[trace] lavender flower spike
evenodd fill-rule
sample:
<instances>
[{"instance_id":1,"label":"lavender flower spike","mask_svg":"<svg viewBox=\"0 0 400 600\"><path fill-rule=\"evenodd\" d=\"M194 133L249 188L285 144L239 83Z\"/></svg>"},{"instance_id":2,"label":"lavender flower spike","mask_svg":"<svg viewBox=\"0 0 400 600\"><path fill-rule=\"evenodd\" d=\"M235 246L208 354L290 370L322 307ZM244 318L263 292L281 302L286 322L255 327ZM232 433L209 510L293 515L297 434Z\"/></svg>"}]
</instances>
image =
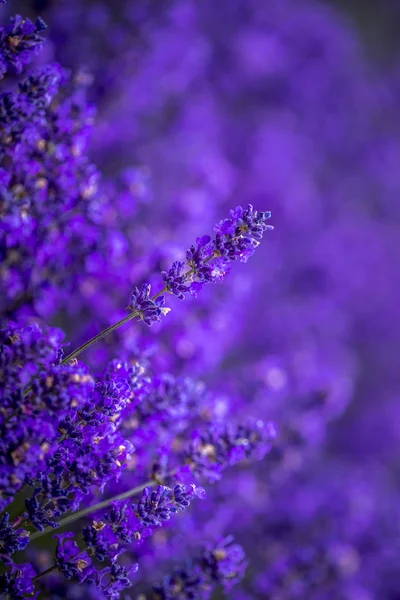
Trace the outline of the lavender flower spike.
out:
<instances>
[{"instance_id":1,"label":"lavender flower spike","mask_svg":"<svg viewBox=\"0 0 400 600\"><path fill-rule=\"evenodd\" d=\"M34 598L34 585L33 581L36 574L31 564L30 563L20 564L13 564L11 566L10 571L0 575L0 589L2 593L2 597L11 598L14 600L21 600L27 597Z\"/></svg>"},{"instance_id":2,"label":"lavender flower spike","mask_svg":"<svg viewBox=\"0 0 400 600\"><path fill-rule=\"evenodd\" d=\"M127 308L131 310L129 314L104 330L80 346L63 359L62 364L67 363L123 325L138 316L149 326L161 320L161 316L166 314L171 310L164 306L165 301L164 292L172 293L183 299L185 291L189 291L195 295L201 288L202 284L221 281L229 270L229 261L234 260L240 260L245 262L259 244L264 231L274 228L266 223L272 213L255 211L251 204L246 209L238 208L231 212L231 218L221 222L216 226L217 236L213 241L208 235L196 239L197 247L193 246L186 252L186 262L183 267L180 263L174 263L170 271L161 273L165 284L159 292L150 297L151 287L148 283L142 284L141 288L135 287L131 295L131 301Z\"/></svg>"},{"instance_id":3,"label":"lavender flower spike","mask_svg":"<svg viewBox=\"0 0 400 600\"><path fill-rule=\"evenodd\" d=\"M149 326L154 322L160 321L162 315L167 313L169 309L164 307L165 298L162 294L167 292L183 300L187 292L197 295L203 284L221 281L229 271L229 262L236 260L246 262L260 242L265 231L274 229L265 223L271 216L271 212L260 212L255 210L251 204L245 209L239 207L231 211L231 217L222 221L215 227L216 235L213 240L207 235L196 238L196 245L192 245L186 252L186 262L175 261L169 270L161 273L164 287L160 292L150 297L150 284L143 284L140 289L136 287L132 293L129 308L139 313L140 318Z\"/></svg>"},{"instance_id":4,"label":"lavender flower spike","mask_svg":"<svg viewBox=\"0 0 400 600\"><path fill-rule=\"evenodd\" d=\"M189 286L184 282L186 281L184 271L185 262L175 261L172 265L168 272L164 271L161 274L163 280L168 292L176 296L182 300L185 298L185 292L187 292Z\"/></svg>"}]
</instances>

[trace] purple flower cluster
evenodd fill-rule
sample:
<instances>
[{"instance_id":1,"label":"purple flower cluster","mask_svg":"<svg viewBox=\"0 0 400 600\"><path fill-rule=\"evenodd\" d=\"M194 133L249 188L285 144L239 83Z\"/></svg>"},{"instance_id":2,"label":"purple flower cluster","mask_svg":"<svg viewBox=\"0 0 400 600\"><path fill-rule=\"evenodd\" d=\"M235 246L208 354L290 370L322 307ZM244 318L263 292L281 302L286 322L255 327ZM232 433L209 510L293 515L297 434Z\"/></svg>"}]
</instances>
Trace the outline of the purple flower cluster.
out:
<instances>
[{"instance_id":1,"label":"purple flower cluster","mask_svg":"<svg viewBox=\"0 0 400 600\"><path fill-rule=\"evenodd\" d=\"M187 487L177 483L172 489L164 486L158 486L154 491L147 487L143 491L140 499L136 504L128 503L114 503L109 511L102 518L102 522L94 521L92 525L84 528L83 535L87 548L101 563L107 558L113 561L122 551L119 545L125 546L133 542L137 542L150 535L153 527L158 527L170 519L171 515L187 508L195 497L204 498L204 490L193 485Z\"/></svg>"},{"instance_id":2,"label":"purple flower cluster","mask_svg":"<svg viewBox=\"0 0 400 600\"><path fill-rule=\"evenodd\" d=\"M221 585L227 592L237 582L242 579L247 565L242 547L234 543L232 537L228 537L215 544L207 546L200 557L189 562L187 566L177 568L158 585L154 586L153 595L154 600L207 600L213 592L216 586Z\"/></svg>"},{"instance_id":3,"label":"purple flower cluster","mask_svg":"<svg viewBox=\"0 0 400 600\"><path fill-rule=\"evenodd\" d=\"M68 414L74 415L94 387L93 379L83 367L58 364L63 348L59 345L62 337L61 331L49 329L43 332L36 326L20 326L13 323L0 331L1 343L0 360L2 381L0 390L2 403L0 418L0 429L1 433L0 456L1 506L5 507L24 483L36 476L44 465L45 458L59 434L58 429L60 421ZM31 390L26 395L23 388Z\"/></svg>"},{"instance_id":4,"label":"purple flower cluster","mask_svg":"<svg viewBox=\"0 0 400 600\"><path fill-rule=\"evenodd\" d=\"M274 229L265 222L272 216L270 212L260 212L254 209L251 204L245 209L239 207L231 211L231 217L220 222L215 228L217 235L213 241L208 235L197 239L197 247L191 246L186 255L187 265L193 273L189 274L194 282L192 289L197 290L196 283L207 283L221 280L227 272L229 262L235 260L246 261L253 253L262 238L265 231Z\"/></svg>"},{"instance_id":5,"label":"purple flower cluster","mask_svg":"<svg viewBox=\"0 0 400 600\"><path fill-rule=\"evenodd\" d=\"M159 296L154 299L150 296L151 288L150 284L143 284L141 288L135 287L135 288L131 295L131 301L129 308L138 313L139 318L143 320L147 325L151 326L153 322L161 321L161 316L166 313L167 309L164 308L165 299L164 296Z\"/></svg>"},{"instance_id":6,"label":"purple flower cluster","mask_svg":"<svg viewBox=\"0 0 400 600\"><path fill-rule=\"evenodd\" d=\"M29 542L29 532L21 528L19 528L17 523L10 524L8 513L4 513L0 521L0 555L7 557L16 552L23 550Z\"/></svg>"},{"instance_id":7,"label":"purple flower cluster","mask_svg":"<svg viewBox=\"0 0 400 600\"><path fill-rule=\"evenodd\" d=\"M194 497L203 497L204 490L193 485L187 488L177 483L173 489L159 485L156 490L144 489L138 503L115 502L101 520L94 520L92 525L85 527L82 532L85 549L81 551L71 532L54 536L58 539L55 567L68 579L75 578L81 583L85 581L95 586L104 597L111 600L119 597L120 592L132 585L131 579L138 569L138 564L133 564L127 570L118 560L128 546L134 544L151 535L153 527L161 526L172 514L187 509ZM93 560L108 565L100 569L95 568Z\"/></svg>"},{"instance_id":8,"label":"purple flower cluster","mask_svg":"<svg viewBox=\"0 0 400 600\"><path fill-rule=\"evenodd\" d=\"M44 40L41 33L47 27L44 21L39 17L34 24L30 19L18 15L10 19L10 22L5 26L0 28L0 77L1 79L12 66L17 73L21 73L24 67L32 61L33 55L40 51Z\"/></svg>"},{"instance_id":9,"label":"purple flower cluster","mask_svg":"<svg viewBox=\"0 0 400 600\"><path fill-rule=\"evenodd\" d=\"M71 541L75 534L71 533L65 533L56 535L57 541L57 546L55 554L55 565L67 580L73 577L77 577L80 582L83 582L90 572L89 566L90 562L90 559L86 552L81 552L75 541Z\"/></svg>"},{"instance_id":10,"label":"purple flower cluster","mask_svg":"<svg viewBox=\"0 0 400 600\"><path fill-rule=\"evenodd\" d=\"M277 433L274 425L269 422L264 424L261 420L243 425L234 426L230 424L223 426L212 426L202 432L195 432L189 445L183 454L183 462L189 466L191 471L212 481L220 479L223 471L228 467L240 462L245 459L262 460L271 449Z\"/></svg>"},{"instance_id":11,"label":"purple flower cluster","mask_svg":"<svg viewBox=\"0 0 400 600\"><path fill-rule=\"evenodd\" d=\"M31 564L27 563L25 564L12 564L9 572L0 575L0 588L3 594L7 595L14 600L21 600L28 597L34 598L34 588L33 579L36 574Z\"/></svg>"},{"instance_id":12,"label":"purple flower cluster","mask_svg":"<svg viewBox=\"0 0 400 600\"><path fill-rule=\"evenodd\" d=\"M97 383L89 394L86 389L86 394L73 410L66 413L59 421L57 430L59 435L53 450L48 456L37 478L29 482L34 488L33 495L25 500L27 520L39 531L43 531L46 526L57 527L57 519L69 510L77 510L83 499L95 487L103 491L106 484L111 480L117 481L131 459L134 449L130 441L124 438L119 428L122 414L129 412L140 399L142 388L146 386L142 368L136 364L132 366L114 361L107 369L103 380ZM58 396L62 398L61 391Z\"/></svg>"},{"instance_id":13,"label":"purple flower cluster","mask_svg":"<svg viewBox=\"0 0 400 600\"><path fill-rule=\"evenodd\" d=\"M63 523L60 517L68 511L80 515L79 509L85 496L93 495L96 489L102 492L109 481L117 482L123 470L132 460L135 449L123 434L131 419L149 426L145 419L154 418L159 422L157 443L172 444L174 437L184 434L195 416L200 414L196 404L204 398L204 387L188 379L175 379L167 375L153 380L145 375L145 370L135 359L131 364L114 359L98 382L74 359L63 358L60 332L49 330L47 339L38 328L12 326L3 330L3 379L11 388L4 388L3 428L4 466L9 454L12 460L11 481L15 483L16 466L21 463L23 471L18 480L34 488L32 494L25 499L25 512L14 521L5 512L0 527L1 553L9 563L13 554L28 547L31 526L41 535ZM145 487L137 504L114 503L102 521L84 528L82 532L86 550L81 550L72 533L59 534L54 567L68 579L73 578L96 585L106 598L116 598L124 588L131 585L129 577L138 568L135 564L127 570L117 561L128 545L146 538L174 514L187 508L194 497L205 497L202 488L176 483L173 488L160 485L153 491ZM215 430L193 440L188 452L176 455L181 462L189 464L191 472L215 480L225 468L247 458L262 458L269 450L276 431L270 423L264 430L262 421L249 425ZM33 466L25 457L26 451L30 454L33 442L40 446L41 461ZM110 564L99 571L92 564L92 558ZM11 569L7 586L14 585L14 573ZM164 473L165 478L179 472L179 464L170 474ZM20 370L25 372L21 387ZM15 493L9 492L10 500Z\"/></svg>"}]
</instances>

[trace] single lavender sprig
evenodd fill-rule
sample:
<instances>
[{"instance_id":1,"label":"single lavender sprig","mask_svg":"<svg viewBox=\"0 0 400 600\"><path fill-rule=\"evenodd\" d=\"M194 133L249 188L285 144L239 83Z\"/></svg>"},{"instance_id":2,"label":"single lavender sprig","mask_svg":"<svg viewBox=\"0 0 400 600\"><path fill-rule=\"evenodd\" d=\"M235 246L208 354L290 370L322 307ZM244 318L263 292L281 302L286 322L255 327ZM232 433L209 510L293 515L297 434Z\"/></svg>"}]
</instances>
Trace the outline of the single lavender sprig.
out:
<instances>
[{"instance_id":1,"label":"single lavender sprig","mask_svg":"<svg viewBox=\"0 0 400 600\"><path fill-rule=\"evenodd\" d=\"M255 210L251 204L245 209L238 207L232 211L230 217L215 226L216 236L213 241L208 235L196 240L197 246L192 245L186 254L186 262L182 264L174 262L170 270L161 273L165 286L152 296L150 284L144 283L140 288L136 287L132 293L130 303L128 307L132 312L104 330L80 346L63 359L62 364L67 363L78 356L94 344L134 318L138 318L150 326L155 322L160 321L162 316L168 313L170 309L164 306L165 302L164 294L169 293L183 299L188 291L195 296L201 288L203 284L221 281L228 272L230 262L234 260L246 262L253 253L259 244L264 232L274 228L265 222L271 217L271 212L260 212ZM26 396L32 389L28 388L25 392Z\"/></svg>"},{"instance_id":2,"label":"single lavender sprig","mask_svg":"<svg viewBox=\"0 0 400 600\"><path fill-rule=\"evenodd\" d=\"M111 361L103 378L94 387L77 410L65 414L58 424L58 431L61 435L45 462L39 477L28 482L34 487L33 495L25 500L26 511L23 515L27 523L33 524L36 529L42 531L48 526L56 528L58 518L64 513L77 510L84 497L96 486L102 491L107 482L118 479L131 458L133 447L121 432L119 427L123 411L127 408L133 409L146 388L147 380L143 377L144 369L136 362L130 365L121 361Z\"/></svg>"},{"instance_id":3,"label":"single lavender sprig","mask_svg":"<svg viewBox=\"0 0 400 600\"><path fill-rule=\"evenodd\" d=\"M113 561L120 553L120 549L133 542L137 542L152 534L153 528L162 526L164 522L169 520L173 514L187 509L195 497L202 499L206 496L203 488L199 488L192 484L188 486L177 484L171 488L166 486L158 485L155 490L145 487L138 502L134 503L118 501L112 503L111 507L101 520L97 520L83 530L83 537L89 552L102 562L107 558Z\"/></svg>"},{"instance_id":4,"label":"single lavender sprig","mask_svg":"<svg viewBox=\"0 0 400 600\"><path fill-rule=\"evenodd\" d=\"M16 564L12 563L9 571L0 575L0 589L5 598L11 598L16 600L23 599L27 597L33 597L34 591L34 579L36 574L31 564L30 563L20 564Z\"/></svg>"},{"instance_id":5,"label":"single lavender sprig","mask_svg":"<svg viewBox=\"0 0 400 600\"><path fill-rule=\"evenodd\" d=\"M272 226L265 224L272 214L268 212L260 212L255 210L251 204L245 209L239 207L231 211L231 216L215 226L216 236L212 241L208 235L196 239L196 246L192 245L186 252L186 262L174 262L169 271L163 271L162 275L167 291L180 299L184 299L187 292L197 295L203 284L221 281L228 272L230 262L236 260L246 262L256 249L266 230L273 230Z\"/></svg>"},{"instance_id":6,"label":"single lavender sprig","mask_svg":"<svg viewBox=\"0 0 400 600\"><path fill-rule=\"evenodd\" d=\"M25 549L29 542L29 532L19 527L18 522L10 523L9 513L5 512L0 520L0 557L7 559L15 552Z\"/></svg>"}]
</instances>

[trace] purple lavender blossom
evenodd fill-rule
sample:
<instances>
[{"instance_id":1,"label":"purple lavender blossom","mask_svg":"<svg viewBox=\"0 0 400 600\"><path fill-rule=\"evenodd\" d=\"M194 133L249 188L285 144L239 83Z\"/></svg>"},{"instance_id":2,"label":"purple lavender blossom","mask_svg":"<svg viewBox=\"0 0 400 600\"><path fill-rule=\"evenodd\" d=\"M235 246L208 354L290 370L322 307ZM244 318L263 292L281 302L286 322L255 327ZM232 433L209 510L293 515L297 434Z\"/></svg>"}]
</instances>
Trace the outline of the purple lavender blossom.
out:
<instances>
[{"instance_id":1,"label":"purple lavender blossom","mask_svg":"<svg viewBox=\"0 0 400 600\"><path fill-rule=\"evenodd\" d=\"M56 553L56 564L66 578L77 577L80 582L86 580L97 587L109 598L117 598L119 592L132 585L130 578L138 570L138 565L134 564L127 570L116 561L132 542L138 542L152 533L152 527L159 527L175 513L187 509L194 497L204 497L204 490L193 485L188 487L178 484L172 489L161 485L155 490L144 489L139 501L133 504L129 503L115 502L104 516L104 520L94 521L90 526L83 528L83 538L87 551L81 552L76 542L72 540L74 533L61 534L57 536L59 543ZM91 562L89 555L101 563L110 563L101 570L89 567ZM110 585L105 585L105 581L111 580Z\"/></svg>"},{"instance_id":2,"label":"purple lavender blossom","mask_svg":"<svg viewBox=\"0 0 400 600\"><path fill-rule=\"evenodd\" d=\"M0 79L12 65L17 73L21 73L24 67L31 62L32 58L41 49L44 39L41 35L41 32L48 27L43 20L39 16L35 23L28 19L18 15L10 19L9 25L0 28Z\"/></svg>"},{"instance_id":3,"label":"purple lavender blossom","mask_svg":"<svg viewBox=\"0 0 400 600\"><path fill-rule=\"evenodd\" d=\"M125 372L130 379L123 378L123 363L113 363L107 370L105 380L85 391L81 399L75 394L78 410L69 411L60 421L57 431L61 434L53 451L47 458L39 478L30 482L35 488L31 498L25 500L28 520L41 532L46 526L57 527L57 518L69 510L76 510L83 498L94 486L103 490L107 482L118 479L129 461L134 450L132 444L121 435L116 425L123 411L131 403L131 394L141 388L138 381L139 367L130 369L125 365ZM113 369L118 373L118 379L112 380Z\"/></svg>"},{"instance_id":4,"label":"purple lavender blossom","mask_svg":"<svg viewBox=\"0 0 400 600\"><path fill-rule=\"evenodd\" d=\"M205 235L196 239L196 246L192 245L186 252L186 262L190 270L193 271L193 279L197 280L201 283L209 282L213 282L212 269L208 262L213 258L213 250L210 236Z\"/></svg>"},{"instance_id":5,"label":"purple lavender blossom","mask_svg":"<svg viewBox=\"0 0 400 600\"><path fill-rule=\"evenodd\" d=\"M11 524L9 514L4 512L0 520L0 555L4 557L9 557L15 552L23 550L29 542L29 531L19 528L17 523Z\"/></svg>"},{"instance_id":6,"label":"purple lavender blossom","mask_svg":"<svg viewBox=\"0 0 400 600\"><path fill-rule=\"evenodd\" d=\"M156 490L144 489L140 499L137 503L115 502L100 521L94 521L92 525L83 529L84 540L90 553L94 554L98 560L102 562L107 558L113 561L123 552L125 547L133 542L138 542L143 538L151 535L152 527L161 527L164 521L168 521L173 514L187 509L195 497L204 498L204 490L193 485L189 486L178 484L172 489L164 486L158 486Z\"/></svg>"},{"instance_id":7,"label":"purple lavender blossom","mask_svg":"<svg viewBox=\"0 0 400 600\"><path fill-rule=\"evenodd\" d=\"M191 286L187 284L185 276L184 271L185 262L175 261L172 265L168 272L164 271L161 273L163 281L167 291L176 296L182 300L185 298L185 294Z\"/></svg>"},{"instance_id":8,"label":"purple lavender blossom","mask_svg":"<svg viewBox=\"0 0 400 600\"><path fill-rule=\"evenodd\" d=\"M209 236L197 237L197 248L193 245L187 252L187 266L194 272L190 279L200 283L207 283L221 280L228 271L228 263L233 260L240 260L244 262L251 256L262 238L265 231L272 230L272 226L265 224L272 214L268 212L260 212L255 210L251 204L245 209L238 207L231 213L231 218L221 221L215 228L217 234L213 242Z\"/></svg>"},{"instance_id":9,"label":"purple lavender blossom","mask_svg":"<svg viewBox=\"0 0 400 600\"><path fill-rule=\"evenodd\" d=\"M129 306L133 311L137 311L140 317L147 325L151 326L155 322L161 321L161 317L167 309L164 308L165 298L164 296L159 296L154 300L150 297L151 287L149 284L143 284L140 290L136 286L131 295L131 302Z\"/></svg>"},{"instance_id":10,"label":"purple lavender blossom","mask_svg":"<svg viewBox=\"0 0 400 600\"><path fill-rule=\"evenodd\" d=\"M187 508L194 497L203 497L204 490L193 485L186 489L182 484L176 484L172 490L168 487L158 486L156 490L152 491L146 487L141 498L137 505L136 511L136 515L140 523L147 526L157 526L161 525L162 521L169 520L171 514Z\"/></svg>"},{"instance_id":11,"label":"purple lavender blossom","mask_svg":"<svg viewBox=\"0 0 400 600\"><path fill-rule=\"evenodd\" d=\"M56 552L55 554L57 567L66 579L77 577L80 583L82 582L87 578L91 571L91 560L86 552L81 552L75 541L71 541L75 534L72 533L56 534L57 544Z\"/></svg>"},{"instance_id":12,"label":"purple lavender blossom","mask_svg":"<svg viewBox=\"0 0 400 600\"><path fill-rule=\"evenodd\" d=\"M260 212L255 210L251 204L245 209L239 207L231 211L231 218L221 221L215 228L217 235L215 242L216 249L221 257L230 260L239 260L246 262L253 253L261 240L265 231L274 229L265 223L271 216L271 212Z\"/></svg>"},{"instance_id":13,"label":"purple lavender blossom","mask_svg":"<svg viewBox=\"0 0 400 600\"><path fill-rule=\"evenodd\" d=\"M98 249L104 239L98 232L97 218L94 214L94 203L98 213L99 205L94 199L97 188L98 174L84 152L88 142L88 132L93 122L93 109L86 101L87 78L82 72L72 76L56 64L36 70L20 83L17 90L0 94L1 146L0 158L1 206L0 254L3 264L1 279L5 291L0 303L2 316L15 316L23 312L49 313L55 309L57 293L67 293L71 270L67 265L82 263L93 252Z\"/></svg>"},{"instance_id":14,"label":"purple lavender blossom","mask_svg":"<svg viewBox=\"0 0 400 600\"><path fill-rule=\"evenodd\" d=\"M7 595L16 600L21 600L28 597L32 598L36 598L37 594L34 593L34 586L33 579L36 574L31 564L27 563L23 564L12 564L9 572L0 575L0 589L7 597Z\"/></svg>"},{"instance_id":15,"label":"purple lavender blossom","mask_svg":"<svg viewBox=\"0 0 400 600\"><path fill-rule=\"evenodd\" d=\"M131 579L138 569L138 564L132 564L127 568L115 562L109 567L106 567L100 571L94 571L88 578L88 583L95 586L104 597L108 600L118 600L122 591L127 588L131 587L132 583Z\"/></svg>"},{"instance_id":16,"label":"purple lavender blossom","mask_svg":"<svg viewBox=\"0 0 400 600\"><path fill-rule=\"evenodd\" d=\"M234 543L232 537L228 537L218 542L205 548L201 556L188 562L187 566L175 569L172 574L164 578L163 582L153 588L153 600L206 600L210 598L216 586L221 585L227 591L242 579L247 565L242 547Z\"/></svg>"},{"instance_id":17,"label":"purple lavender blossom","mask_svg":"<svg viewBox=\"0 0 400 600\"><path fill-rule=\"evenodd\" d=\"M46 455L51 454L52 444L59 436L58 429L59 421L68 416L76 415L78 408L84 404L94 388L94 381L85 368L78 366L58 365L62 350L60 330L50 329L42 331L36 326L25 326L12 323L0 332L1 345L0 360L2 379L0 383L0 393L2 400L2 407L0 413L0 467L1 505L4 507L23 484L34 479L43 467L46 459ZM24 391L30 383L31 390L26 397Z\"/></svg>"},{"instance_id":18,"label":"purple lavender blossom","mask_svg":"<svg viewBox=\"0 0 400 600\"><path fill-rule=\"evenodd\" d=\"M193 433L193 438L183 454L183 462L190 466L191 471L212 481L218 480L225 469L247 458L261 460L271 449L277 433L274 425L269 422L264 424L261 420L236 427L229 425L211 427L207 430Z\"/></svg>"},{"instance_id":19,"label":"purple lavender blossom","mask_svg":"<svg viewBox=\"0 0 400 600\"><path fill-rule=\"evenodd\" d=\"M247 564L243 548L238 544L233 543L233 536L228 536L217 543L207 547L204 552L201 561L202 568L212 581L222 583L225 590L230 590L230 588L243 578Z\"/></svg>"}]
</instances>

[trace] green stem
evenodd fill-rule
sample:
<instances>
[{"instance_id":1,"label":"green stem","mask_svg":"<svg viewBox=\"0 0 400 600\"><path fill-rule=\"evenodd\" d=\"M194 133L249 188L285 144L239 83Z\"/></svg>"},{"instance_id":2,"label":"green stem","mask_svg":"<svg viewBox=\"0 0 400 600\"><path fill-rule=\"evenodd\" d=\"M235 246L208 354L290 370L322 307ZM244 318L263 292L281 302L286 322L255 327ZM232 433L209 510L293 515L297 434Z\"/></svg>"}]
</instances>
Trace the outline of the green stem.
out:
<instances>
[{"instance_id":1,"label":"green stem","mask_svg":"<svg viewBox=\"0 0 400 600\"><path fill-rule=\"evenodd\" d=\"M90 339L68 355L60 362L63 366L78 356L94 344L102 339L120 327L134 318L140 315L139 311L132 311L128 315L112 325L108 327L101 332ZM161 290L152 296L150 300L155 301L160 296L168 291L167 286L164 286ZM203 262L207 263L219 254L219 253L215 252ZM24 398L32 391L32 386L30 386L24 390ZM195 271L191 269L184 275L188 278Z\"/></svg>"},{"instance_id":2,"label":"green stem","mask_svg":"<svg viewBox=\"0 0 400 600\"><path fill-rule=\"evenodd\" d=\"M57 569L57 565L53 565L38 575L33 578L33 581L36 581L46 575L52 572Z\"/></svg>"},{"instance_id":3,"label":"green stem","mask_svg":"<svg viewBox=\"0 0 400 600\"><path fill-rule=\"evenodd\" d=\"M140 311L132 311L126 316L117 322L100 332L84 343L75 350L65 357L61 362L62 365L64 365L78 356L90 347L97 342L101 340L120 327L131 320L140 315ZM168 291L165 285L162 289L151 297L152 301L156 300L159 296ZM25 389L23 394L25 398L32 390L32 386Z\"/></svg>"},{"instance_id":4,"label":"green stem","mask_svg":"<svg viewBox=\"0 0 400 600\"><path fill-rule=\"evenodd\" d=\"M99 341L123 325L139 315L139 311L132 311L132 312L117 322L102 331L80 346L63 359L61 363L63 365L67 364L71 360L78 356L95 343Z\"/></svg>"}]
</instances>

